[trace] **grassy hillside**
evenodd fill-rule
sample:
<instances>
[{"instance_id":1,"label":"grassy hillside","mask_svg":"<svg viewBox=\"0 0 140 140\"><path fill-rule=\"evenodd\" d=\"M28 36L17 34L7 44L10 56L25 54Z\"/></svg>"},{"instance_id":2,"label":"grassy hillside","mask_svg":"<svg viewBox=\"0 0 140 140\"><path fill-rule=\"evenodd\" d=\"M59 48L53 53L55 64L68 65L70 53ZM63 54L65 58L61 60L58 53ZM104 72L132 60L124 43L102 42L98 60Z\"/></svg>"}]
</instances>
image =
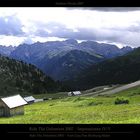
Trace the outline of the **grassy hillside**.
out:
<instances>
[{"instance_id":1,"label":"grassy hillside","mask_svg":"<svg viewBox=\"0 0 140 140\"><path fill-rule=\"evenodd\" d=\"M35 104L25 106L25 115L20 116L16 116L8 118L0 118L0 123L10 123L37 124L55 124L53 123L62 124L70 124L68 123L76 124L80 123L81 124L105 124L103 123L111 124L109 123L118 124L128 124L135 123L139 124L140 122L140 95L138 94L133 94L133 96L128 96L133 93L137 93L140 91L140 87L135 88L137 89L131 89L127 91L116 94L112 96L104 97L106 96L99 96L95 98L91 97L68 97L61 99L52 100L48 100L43 102L33 103ZM129 104L125 104L115 105L114 103L117 97L124 97L128 99L129 100ZM65 96L67 94L61 93L60 92L61 97ZM42 97L43 95L39 96Z\"/></svg>"}]
</instances>

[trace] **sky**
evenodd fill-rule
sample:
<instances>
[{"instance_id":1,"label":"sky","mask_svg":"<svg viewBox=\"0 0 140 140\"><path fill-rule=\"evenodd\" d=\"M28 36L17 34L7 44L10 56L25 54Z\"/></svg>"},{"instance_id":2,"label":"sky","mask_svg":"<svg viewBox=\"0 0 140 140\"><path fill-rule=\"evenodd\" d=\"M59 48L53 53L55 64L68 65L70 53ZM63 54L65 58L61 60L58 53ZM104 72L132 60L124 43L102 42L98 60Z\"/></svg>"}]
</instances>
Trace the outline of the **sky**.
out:
<instances>
[{"instance_id":1,"label":"sky","mask_svg":"<svg viewBox=\"0 0 140 140\"><path fill-rule=\"evenodd\" d=\"M0 45L10 46L10 45L14 46L18 46L20 44L24 43L31 44L38 41L42 42L60 40L65 40L70 38L75 39L79 41L91 40L105 43L114 44L121 48L121 47L125 46L138 47L140 46L140 7L68 7L26 7L0 7Z\"/></svg>"}]
</instances>

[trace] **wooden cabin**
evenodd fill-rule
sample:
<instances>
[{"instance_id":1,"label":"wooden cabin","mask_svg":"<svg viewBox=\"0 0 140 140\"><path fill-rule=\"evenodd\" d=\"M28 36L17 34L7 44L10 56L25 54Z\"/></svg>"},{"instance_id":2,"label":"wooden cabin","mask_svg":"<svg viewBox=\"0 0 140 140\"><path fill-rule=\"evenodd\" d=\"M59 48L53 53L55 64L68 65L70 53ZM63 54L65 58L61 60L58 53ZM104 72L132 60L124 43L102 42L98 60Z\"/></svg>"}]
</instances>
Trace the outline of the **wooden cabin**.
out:
<instances>
[{"instance_id":1,"label":"wooden cabin","mask_svg":"<svg viewBox=\"0 0 140 140\"><path fill-rule=\"evenodd\" d=\"M4 98L0 98L0 116L4 116L8 117L16 115L23 115L24 113L24 105L28 104L27 103L20 95L16 95L12 96Z\"/></svg>"},{"instance_id":2,"label":"wooden cabin","mask_svg":"<svg viewBox=\"0 0 140 140\"><path fill-rule=\"evenodd\" d=\"M35 98L32 96L27 96L29 97L24 97L24 100L29 104L34 103L35 102Z\"/></svg>"},{"instance_id":3,"label":"wooden cabin","mask_svg":"<svg viewBox=\"0 0 140 140\"><path fill-rule=\"evenodd\" d=\"M68 92L68 96L77 96L81 94L81 92L79 91L70 91L72 92Z\"/></svg>"}]
</instances>

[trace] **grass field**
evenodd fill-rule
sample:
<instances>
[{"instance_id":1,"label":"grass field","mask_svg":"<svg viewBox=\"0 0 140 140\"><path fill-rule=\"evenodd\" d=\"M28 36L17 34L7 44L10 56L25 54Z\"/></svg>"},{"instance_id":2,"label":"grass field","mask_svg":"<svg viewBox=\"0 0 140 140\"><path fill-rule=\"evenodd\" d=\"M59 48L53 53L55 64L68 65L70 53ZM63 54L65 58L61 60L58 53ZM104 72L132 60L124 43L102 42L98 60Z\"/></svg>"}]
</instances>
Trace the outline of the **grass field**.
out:
<instances>
[{"instance_id":1,"label":"grass field","mask_svg":"<svg viewBox=\"0 0 140 140\"><path fill-rule=\"evenodd\" d=\"M135 123L139 124L140 122L140 87L136 87L113 95L107 96L90 97L65 97L66 95L62 93L60 93L61 97L64 95L64 98L61 99L49 100L42 102L35 103L31 105L28 105L24 107L25 111L25 115L17 116L15 116L7 118L1 117L0 119L0 123L3 124L19 124L17 123L24 124L54 124L52 123L59 124L79 124L77 123L84 124L131 124L131 123L135 124ZM129 104L125 104L115 105L114 102L117 97L124 97L128 99L129 100ZM37 97L45 97L45 95L41 95Z\"/></svg>"}]
</instances>

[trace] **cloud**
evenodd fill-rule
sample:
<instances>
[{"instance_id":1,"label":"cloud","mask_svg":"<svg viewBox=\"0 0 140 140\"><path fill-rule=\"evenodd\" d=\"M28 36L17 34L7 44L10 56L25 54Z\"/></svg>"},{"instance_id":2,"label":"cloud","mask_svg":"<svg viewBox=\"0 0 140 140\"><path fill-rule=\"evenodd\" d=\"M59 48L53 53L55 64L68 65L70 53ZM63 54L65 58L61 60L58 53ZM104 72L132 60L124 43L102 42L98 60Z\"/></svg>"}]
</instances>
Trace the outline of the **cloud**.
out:
<instances>
[{"instance_id":1,"label":"cloud","mask_svg":"<svg viewBox=\"0 0 140 140\"><path fill-rule=\"evenodd\" d=\"M0 44L5 46L9 46L12 45L13 46L17 46L22 43L25 38L23 37L18 37L20 36L16 37L18 36L10 36L0 35Z\"/></svg>"},{"instance_id":2,"label":"cloud","mask_svg":"<svg viewBox=\"0 0 140 140\"><path fill-rule=\"evenodd\" d=\"M23 25L22 24L19 19L15 16L11 15L13 16L10 16L0 17L0 35L12 35L17 36L25 34L24 33L22 30Z\"/></svg>"},{"instance_id":3,"label":"cloud","mask_svg":"<svg viewBox=\"0 0 140 140\"><path fill-rule=\"evenodd\" d=\"M5 11L9 14L4 14L4 9L2 14L0 11L0 35L3 35L2 38L12 36L10 41L17 42L18 38L13 37L19 37L20 42L24 42L30 44L36 40L40 41L44 41L48 39L53 38L66 39L71 38L79 40L88 40L114 42L135 46L139 46L140 42L139 38L140 34L140 21L139 17L140 13L140 7L73 7L67 8L43 8L37 9L31 8L33 9L23 8L20 12L20 9L16 9L16 13L12 13L12 8L8 13L7 8ZM1 39L3 44L7 38Z\"/></svg>"},{"instance_id":4,"label":"cloud","mask_svg":"<svg viewBox=\"0 0 140 140\"><path fill-rule=\"evenodd\" d=\"M95 11L108 12L123 12L136 11L140 11L140 7L78 7L74 8L76 7L71 7L66 9L71 10L91 10Z\"/></svg>"},{"instance_id":5,"label":"cloud","mask_svg":"<svg viewBox=\"0 0 140 140\"><path fill-rule=\"evenodd\" d=\"M48 31L47 31L44 29L37 29L35 32L36 37L37 36L44 37L48 37L49 35Z\"/></svg>"},{"instance_id":6,"label":"cloud","mask_svg":"<svg viewBox=\"0 0 140 140\"><path fill-rule=\"evenodd\" d=\"M56 37L67 38L67 36L71 36L72 33L73 35L73 29L70 29L66 27L66 25L56 22L50 21L52 22L44 23L40 23L42 22L35 23L36 29L34 33L35 36L46 37Z\"/></svg>"},{"instance_id":7,"label":"cloud","mask_svg":"<svg viewBox=\"0 0 140 140\"><path fill-rule=\"evenodd\" d=\"M131 45L136 47L139 46L140 42L139 43L140 29L140 23L136 23L135 25L131 25L126 27L105 27L99 28L95 27L91 28L87 27L77 27L76 29L68 28L66 25L55 22L49 22L46 24L42 24L42 26L40 26L41 24L42 23L38 24L39 27L43 27L35 31L35 35L37 36L44 37L54 37L63 38L68 39L66 38L71 38L79 40L87 40L102 41L126 44L127 45Z\"/></svg>"},{"instance_id":8,"label":"cloud","mask_svg":"<svg viewBox=\"0 0 140 140\"><path fill-rule=\"evenodd\" d=\"M25 38L22 42L22 43L29 44L33 44L35 42L31 39L33 38Z\"/></svg>"},{"instance_id":9,"label":"cloud","mask_svg":"<svg viewBox=\"0 0 140 140\"><path fill-rule=\"evenodd\" d=\"M92 28L84 27L86 28L80 27L75 28L77 29L68 28L66 25L55 22L49 22L46 24L42 23L38 23L37 26L42 28L37 28L37 29L34 34L35 36L46 37L51 37L68 38L73 38L79 40L98 40L111 39L115 38L113 34L114 34L114 32L115 32L115 37L116 36L118 37L120 36L120 32L118 33L117 29L113 29L115 30L117 30L113 32L112 33L111 29L107 29L99 28L101 29L96 28Z\"/></svg>"},{"instance_id":10,"label":"cloud","mask_svg":"<svg viewBox=\"0 0 140 140\"><path fill-rule=\"evenodd\" d=\"M140 44L139 38L140 34L140 31L136 32L136 30L129 30L133 27L129 27L127 28L122 30L118 28L114 29L110 28L112 29L106 29L102 28L98 29L80 29L79 31L79 35L83 37L84 40L84 36L87 41L89 37L89 39L93 40L98 41L104 41L109 42L120 43L125 45L129 45L134 47L138 47ZM87 37L87 35L85 33L89 34L88 35L88 38L85 37Z\"/></svg>"},{"instance_id":11,"label":"cloud","mask_svg":"<svg viewBox=\"0 0 140 140\"><path fill-rule=\"evenodd\" d=\"M132 25L127 28L128 31L140 33L140 23L136 25Z\"/></svg>"}]
</instances>

